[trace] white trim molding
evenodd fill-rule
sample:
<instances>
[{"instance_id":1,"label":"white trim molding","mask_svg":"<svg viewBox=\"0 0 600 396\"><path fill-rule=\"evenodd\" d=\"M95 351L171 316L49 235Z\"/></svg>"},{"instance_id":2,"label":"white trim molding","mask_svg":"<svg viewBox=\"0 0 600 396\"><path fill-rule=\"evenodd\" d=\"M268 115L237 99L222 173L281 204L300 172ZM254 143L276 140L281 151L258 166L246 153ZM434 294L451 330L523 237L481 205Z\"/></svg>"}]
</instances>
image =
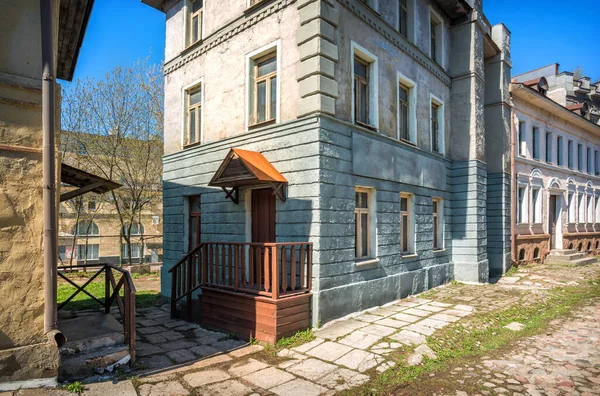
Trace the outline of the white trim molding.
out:
<instances>
[{"instance_id":1,"label":"white trim molding","mask_svg":"<svg viewBox=\"0 0 600 396\"><path fill-rule=\"evenodd\" d=\"M352 87L352 107L351 111L352 117L352 123L356 123L355 116L355 101L354 99L356 94L354 90L354 55L369 63L369 125L373 126L375 129L379 129L379 97L378 68L378 57L354 41L351 41L350 62L350 68L351 72L350 79L350 83Z\"/></svg>"},{"instance_id":2,"label":"white trim molding","mask_svg":"<svg viewBox=\"0 0 600 396\"><path fill-rule=\"evenodd\" d=\"M401 83L409 88L409 94L409 141L416 145L417 143L417 94L417 84L411 79L407 77L399 71L397 73L397 85ZM399 86L396 87L397 93L396 97L397 111L397 139L400 140L400 119L399 96Z\"/></svg>"}]
</instances>

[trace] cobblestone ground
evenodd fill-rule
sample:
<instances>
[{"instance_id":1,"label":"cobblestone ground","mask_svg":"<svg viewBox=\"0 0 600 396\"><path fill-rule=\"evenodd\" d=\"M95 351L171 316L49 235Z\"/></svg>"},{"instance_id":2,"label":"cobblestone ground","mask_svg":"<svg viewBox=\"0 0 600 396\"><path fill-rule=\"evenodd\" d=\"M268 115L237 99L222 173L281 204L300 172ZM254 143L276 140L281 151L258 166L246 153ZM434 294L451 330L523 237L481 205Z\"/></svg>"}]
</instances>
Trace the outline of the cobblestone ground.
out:
<instances>
[{"instance_id":1,"label":"cobblestone ground","mask_svg":"<svg viewBox=\"0 0 600 396\"><path fill-rule=\"evenodd\" d=\"M167 311L159 308L139 309L138 314L138 361L136 369L121 376L134 379L120 381L107 377L94 379L105 381L88 385L84 395L134 395L149 396L172 395L307 395L332 394L362 385L387 370L394 370L396 352L403 351L403 364L419 365L425 357L436 359L435 353L427 345L427 336L435 337L439 329L458 323L468 327L470 318L478 314L520 305L534 304L547 298L549 289L570 285L574 286L600 276L600 265L576 268L536 266L519 270L514 276L505 277L494 284L484 286L454 285L436 289L418 297L412 297L366 311L327 325L315 332L316 339L294 348L263 350L263 346L247 344L221 333L211 332L190 323L171 319ZM599 329L595 325L600 316L599 304L579 312L575 319L560 325L557 321L549 334L520 340L514 351L500 357L488 357L421 382L408 393L397 394L475 395L506 394L511 395L600 394ZM69 395L64 390L17 391L16 395ZM429 381L435 382L429 387L424 385Z\"/></svg>"}]
</instances>

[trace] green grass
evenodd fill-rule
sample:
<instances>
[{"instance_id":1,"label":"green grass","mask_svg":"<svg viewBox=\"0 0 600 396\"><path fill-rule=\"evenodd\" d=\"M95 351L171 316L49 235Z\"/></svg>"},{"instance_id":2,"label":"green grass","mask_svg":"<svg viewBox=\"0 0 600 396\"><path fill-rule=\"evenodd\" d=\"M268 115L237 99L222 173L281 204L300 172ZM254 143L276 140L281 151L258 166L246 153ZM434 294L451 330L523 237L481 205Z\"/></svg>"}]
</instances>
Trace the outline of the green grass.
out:
<instances>
[{"instance_id":1,"label":"green grass","mask_svg":"<svg viewBox=\"0 0 600 396\"><path fill-rule=\"evenodd\" d=\"M299 331L294 335L290 337L285 337L279 340L275 345L276 349L291 348L305 343L316 339L312 329L310 328L302 331Z\"/></svg>"},{"instance_id":2,"label":"green grass","mask_svg":"<svg viewBox=\"0 0 600 396\"><path fill-rule=\"evenodd\" d=\"M75 381L77 382L70 383L64 386L64 388L67 392L80 394L85 391L85 387L81 382Z\"/></svg>"},{"instance_id":3,"label":"green grass","mask_svg":"<svg viewBox=\"0 0 600 396\"><path fill-rule=\"evenodd\" d=\"M136 308L155 306L159 306L163 304L163 299L159 291L138 291L136 294ZM82 292L80 292L66 305L65 309L76 310L82 310L100 308L98 303ZM86 286L85 290L104 303L105 287L104 282L93 282ZM58 286L57 297L57 301L59 305L68 299L77 289L73 286L69 284L62 284ZM123 296L123 290L122 288L119 295Z\"/></svg>"},{"instance_id":4,"label":"green grass","mask_svg":"<svg viewBox=\"0 0 600 396\"><path fill-rule=\"evenodd\" d=\"M516 275L518 271L518 267L514 265L505 273L504 277L505 276L512 276Z\"/></svg>"},{"instance_id":5,"label":"green grass","mask_svg":"<svg viewBox=\"0 0 600 396\"><path fill-rule=\"evenodd\" d=\"M502 311L483 314L473 317L468 329L459 323L439 331L432 337L428 337L427 343L436 353L438 357L435 361L425 358L421 365L408 366L405 359L411 351L400 351L388 356L397 363L397 366L377 376L371 381L359 388L353 389L344 394L361 395L391 394L400 388L407 387L404 391L412 391L411 386L419 386L418 378L429 378L429 374L436 373L441 376L448 372L450 367L463 362L471 362L477 357L491 354L509 346L515 339L540 333L546 329L550 321L571 314L576 307L587 303L594 298L600 298L600 279L589 282L583 286L561 288L550 291L549 299L533 304L517 304ZM503 327L510 322L518 322L525 325L524 331L514 332Z\"/></svg>"}]
</instances>

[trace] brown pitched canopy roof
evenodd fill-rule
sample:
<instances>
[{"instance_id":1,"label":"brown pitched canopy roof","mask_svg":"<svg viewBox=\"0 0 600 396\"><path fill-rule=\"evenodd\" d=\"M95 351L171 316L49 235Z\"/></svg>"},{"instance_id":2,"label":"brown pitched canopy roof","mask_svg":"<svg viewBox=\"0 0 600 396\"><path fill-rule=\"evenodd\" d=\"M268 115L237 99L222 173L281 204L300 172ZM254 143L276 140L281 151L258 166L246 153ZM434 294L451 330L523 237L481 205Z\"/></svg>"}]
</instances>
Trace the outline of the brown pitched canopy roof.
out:
<instances>
[{"instance_id":1,"label":"brown pitched canopy roof","mask_svg":"<svg viewBox=\"0 0 600 396\"><path fill-rule=\"evenodd\" d=\"M92 192L100 194L121 187L121 184L112 181L89 173L65 164L61 164L61 182L77 187L78 189L61 194L60 201L63 202L88 192Z\"/></svg>"},{"instance_id":2,"label":"brown pitched canopy roof","mask_svg":"<svg viewBox=\"0 0 600 396\"><path fill-rule=\"evenodd\" d=\"M287 179L259 152L244 150L237 148L232 148L209 183L208 186L227 187L236 187L253 185L267 183L288 183Z\"/></svg>"}]
</instances>

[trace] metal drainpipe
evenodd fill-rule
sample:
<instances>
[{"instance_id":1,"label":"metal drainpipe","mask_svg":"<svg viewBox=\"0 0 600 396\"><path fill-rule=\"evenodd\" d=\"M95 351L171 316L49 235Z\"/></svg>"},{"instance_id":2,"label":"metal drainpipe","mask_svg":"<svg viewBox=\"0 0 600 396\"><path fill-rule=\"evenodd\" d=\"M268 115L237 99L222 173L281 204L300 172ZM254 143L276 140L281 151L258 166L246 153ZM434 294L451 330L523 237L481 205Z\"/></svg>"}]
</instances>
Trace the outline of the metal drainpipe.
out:
<instances>
[{"instance_id":1,"label":"metal drainpipe","mask_svg":"<svg viewBox=\"0 0 600 396\"><path fill-rule=\"evenodd\" d=\"M53 0L40 0L42 56L43 73L42 80L42 110L43 132L43 200L44 224L43 254L44 266L44 334L60 345L65 338L57 330L57 242L56 187L55 140L55 70L53 28Z\"/></svg>"},{"instance_id":2,"label":"metal drainpipe","mask_svg":"<svg viewBox=\"0 0 600 396\"><path fill-rule=\"evenodd\" d=\"M511 267L516 261L516 237L515 233L516 213L516 202L515 189L516 185L515 164L515 153L516 149L515 138L515 119L514 108L515 107L511 106L511 124L510 129L511 133L510 140L510 144L511 148L510 152L511 160L510 158L511 170L511 183L510 188L511 200Z\"/></svg>"}]
</instances>

